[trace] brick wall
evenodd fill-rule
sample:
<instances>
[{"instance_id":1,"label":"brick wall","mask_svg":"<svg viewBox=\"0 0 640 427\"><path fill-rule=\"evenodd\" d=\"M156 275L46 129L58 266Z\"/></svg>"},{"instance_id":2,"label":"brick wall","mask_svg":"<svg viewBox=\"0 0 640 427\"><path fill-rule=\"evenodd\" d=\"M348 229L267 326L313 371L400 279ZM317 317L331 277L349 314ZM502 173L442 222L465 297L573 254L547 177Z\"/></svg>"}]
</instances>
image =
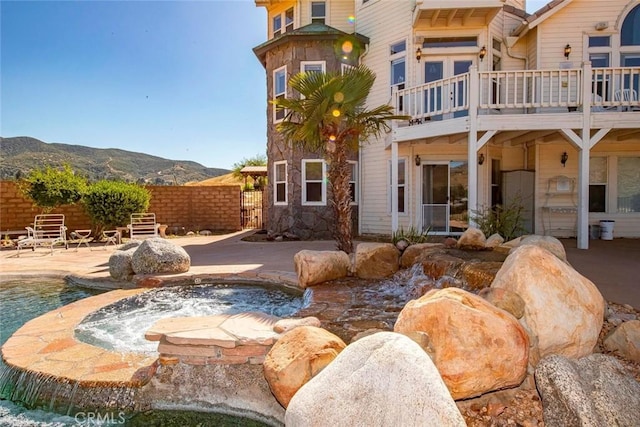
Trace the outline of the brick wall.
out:
<instances>
[{"instance_id":1,"label":"brick wall","mask_svg":"<svg viewBox=\"0 0 640 427\"><path fill-rule=\"evenodd\" d=\"M197 231L206 229L214 231L236 231L241 229L240 206L240 192L238 186L147 186L152 195L148 211L156 214L157 222L168 225L167 232L171 234L180 234L190 231ZM31 202L23 197L14 181L0 181L0 232L6 230L22 230L26 226L32 223L35 215L41 213L40 209L33 206ZM91 228L91 221L80 205L66 205L51 212L65 214L65 223L69 230Z\"/></svg>"}]
</instances>

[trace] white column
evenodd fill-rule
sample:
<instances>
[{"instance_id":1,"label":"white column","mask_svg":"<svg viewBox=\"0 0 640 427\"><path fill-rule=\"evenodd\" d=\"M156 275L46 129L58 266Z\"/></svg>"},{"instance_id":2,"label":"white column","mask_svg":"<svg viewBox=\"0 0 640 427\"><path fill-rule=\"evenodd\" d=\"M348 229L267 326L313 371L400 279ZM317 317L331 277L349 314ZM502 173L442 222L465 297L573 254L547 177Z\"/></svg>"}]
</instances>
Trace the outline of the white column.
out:
<instances>
[{"instance_id":1,"label":"white column","mask_svg":"<svg viewBox=\"0 0 640 427\"><path fill-rule=\"evenodd\" d=\"M392 141L391 146L391 204L392 218L391 224L392 232L396 232L398 229L398 144L396 141Z\"/></svg>"},{"instance_id":2,"label":"white column","mask_svg":"<svg viewBox=\"0 0 640 427\"><path fill-rule=\"evenodd\" d=\"M469 113L468 158L468 202L469 224L475 227L476 225L472 220L472 212L478 210L478 187L477 189L478 175L477 153L478 151L477 130L478 126L477 122L479 99L479 77L477 67L474 65L470 67L469 100Z\"/></svg>"},{"instance_id":3,"label":"white column","mask_svg":"<svg viewBox=\"0 0 640 427\"><path fill-rule=\"evenodd\" d=\"M582 249L588 249L589 241L588 221L589 219L588 204L589 174L589 162L591 143L591 127L590 123L591 111L591 98L592 70L590 61L583 62L582 76L583 104L583 122L581 140L581 145L578 152L579 157L578 162L577 193L577 248Z\"/></svg>"}]
</instances>

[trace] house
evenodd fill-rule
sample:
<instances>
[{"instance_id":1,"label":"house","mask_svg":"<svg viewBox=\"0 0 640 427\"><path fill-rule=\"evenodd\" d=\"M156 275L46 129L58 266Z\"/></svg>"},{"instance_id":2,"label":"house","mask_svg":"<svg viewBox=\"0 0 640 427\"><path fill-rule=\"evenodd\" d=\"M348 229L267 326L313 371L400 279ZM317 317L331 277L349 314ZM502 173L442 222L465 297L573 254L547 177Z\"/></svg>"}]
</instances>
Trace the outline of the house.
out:
<instances>
[{"instance_id":1,"label":"house","mask_svg":"<svg viewBox=\"0 0 640 427\"><path fill-rule=\"evenodd\" d=\"M533 14L524 13L525 1L509 0L357 0L301 1L256 0L256 5L267 7L270 38L254 50L267 69L267 98L296 95L287 91L286 80L299 71L312 69L335 70L358 61L365 64L378 75L368 101L373 106L388 103L411 120L394 122L392 131L383 137L364 142L354 164L353 194L358 211L354 218L359 234L389 234L398 228L417 227L435 234L452 235L462 233L473 220L473 214L491 206L515 203L523 205L528 232L577 238L578 248L588 249L589 225L615 226L615 237L640 237L640 0L554 0ZM296 153L282 145L275 128L279 112L268 106L268 151L270 178L269 228L308 227L313 236L316 216L326 207L325 166L318 154ZM357 47L350 57L337 47L347 39Z\"/></svg>"}]
</instances>

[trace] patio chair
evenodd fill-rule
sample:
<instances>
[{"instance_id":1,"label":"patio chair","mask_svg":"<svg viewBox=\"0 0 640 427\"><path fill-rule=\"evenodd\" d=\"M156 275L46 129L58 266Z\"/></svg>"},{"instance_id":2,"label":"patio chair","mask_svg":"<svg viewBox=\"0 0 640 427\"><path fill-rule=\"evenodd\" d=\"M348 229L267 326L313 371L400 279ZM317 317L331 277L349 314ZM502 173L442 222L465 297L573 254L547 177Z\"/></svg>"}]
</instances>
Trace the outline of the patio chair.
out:
<instances>
[{"instance_id":1,"label":"patio chair","mask_svg":"<svg viewBox=\"0 0 640 427\"><path fill-rule=\"evenodd\" d=\"M34 222L32 227L25 227L27 231L27 237L17 242L17 255L19 258L20 250L29 246L33 251L37 246L50 247L52 255L53 253L53 247L60 244L65 246L65 249L68 249L68 243L66 237L66 232L67 228L64 224L66 217L62 214L43 214L35 216Z\"/></svg>"},{"instance_id":2,"label":"patio chair","mask_svg":"<svg viewBox=\"0 0 640 427\"><path fill-rule=\"evenodd\" d=\"M130 238L133 240L142 240L154 237L159 237L159 225L156 221L155 213L133 213L131 216L131 221L128 226Z\"/></svg>"},{"instance_id":3,"label":"patio chair","mask_svg":"<svg viewBox=\"0 0 640 427\"><path fill-rule=\"evenodd\" d=\"M634 89L624 89L615 91L614 96L614 101L617 103L622 103L623 111L640 111L640 104L637 93Z\"/></svg>"}]
</instances>

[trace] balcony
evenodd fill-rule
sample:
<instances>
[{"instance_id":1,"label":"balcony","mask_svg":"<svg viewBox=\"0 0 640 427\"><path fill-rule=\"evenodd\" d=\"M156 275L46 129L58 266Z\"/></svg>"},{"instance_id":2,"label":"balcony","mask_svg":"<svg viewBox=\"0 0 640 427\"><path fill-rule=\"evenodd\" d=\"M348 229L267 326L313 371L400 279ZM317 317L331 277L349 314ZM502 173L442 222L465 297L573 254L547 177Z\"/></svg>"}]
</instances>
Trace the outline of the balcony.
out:
<instances>
[{"instance_id":1,"label":"balcony","mask_svg":"<svg viewBox=\"0 0 640 427\"><path fill-rule=\"evenodd\" d=\"M398 114L407 115L410 120L396 123L395 140L400 141L457 133L468 132L471 120L475 120L477 130L531 130L572 128L581 130L586 117L591 128L640 128L640 102L638 98L640 91L640 67L592 68L586 65L581 69L532 70L495 71L479 72L473 67L466 73L396 91L393 99ZM637 114L620 114L630 112Z\"/></svg>"},{"instance_id":2,"label":"balcony","mask_svg":"<svg viewBox=\"0 0 640 427\"><path fill-rule=\"evenodd\" d=\"M461 0L417 0L413 16L413 24L414 28L422 28L426 29L443 28L458 26L487 26L491 21L503 7L505 0L476 0L472 2Z\"/></svg>"}]
</instances>

